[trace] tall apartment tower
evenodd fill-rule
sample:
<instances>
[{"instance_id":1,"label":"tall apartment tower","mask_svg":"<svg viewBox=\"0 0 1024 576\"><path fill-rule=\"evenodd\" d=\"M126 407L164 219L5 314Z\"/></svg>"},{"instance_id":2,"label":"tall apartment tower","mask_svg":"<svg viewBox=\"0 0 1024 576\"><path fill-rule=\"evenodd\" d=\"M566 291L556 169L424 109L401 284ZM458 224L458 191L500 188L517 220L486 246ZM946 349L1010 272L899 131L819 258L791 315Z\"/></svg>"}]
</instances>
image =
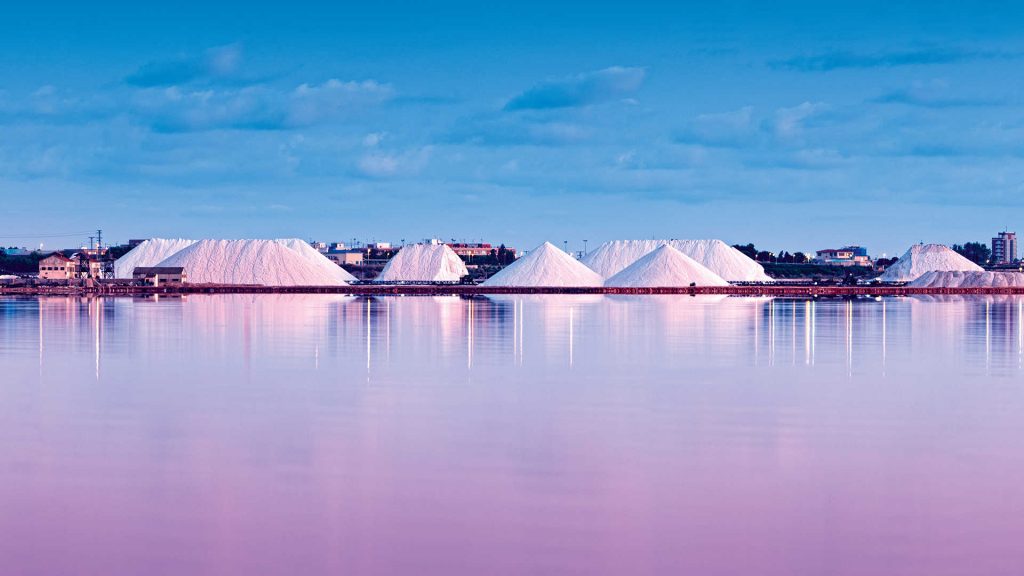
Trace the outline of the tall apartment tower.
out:
<instances>
[{"instance_id":1,"label":"tall apartment tower","mask_svg":"<svg viewBox=\"0 0 1024 576\"><path fill-rule=\"evenodd\" d=\"M992 238L992 260L994 264L1010 264L1017 260L1017 240L1015 232L999 232L997 237Z\"/></svg>"}]
</instances>

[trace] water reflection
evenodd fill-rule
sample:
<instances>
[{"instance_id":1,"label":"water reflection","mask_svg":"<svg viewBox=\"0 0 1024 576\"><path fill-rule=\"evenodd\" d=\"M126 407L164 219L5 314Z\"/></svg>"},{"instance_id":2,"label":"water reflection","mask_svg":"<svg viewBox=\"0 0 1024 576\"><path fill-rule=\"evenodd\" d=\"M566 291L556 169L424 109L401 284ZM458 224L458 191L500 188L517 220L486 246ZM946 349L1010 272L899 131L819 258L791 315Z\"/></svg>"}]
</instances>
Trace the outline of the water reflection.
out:
<instances>
[{"instance_id":1,"label":"water reflection","mask_svg":"<svg viewBox=\"0 0 1024 576\"><path fill-rule=\"evenodd\" d=\"M372 374L375 368L424 361L449 369L457 367L470 371L480 365L559 365L569 368L583 364L640 363L653 356L673 366L701 357L770 368L782 364L790 366L841 365L847 375L870 370L884 375L891 360L911 357L914 349L931 349L942 361L998 373L1024 368L1024 299L1010 296L840 300L762 299L710 296L595 296L391 297L226 295L122 299L49 297L0 300L0 356L20 357L30 345L35 349L38 373L51 363L88 356L93 380L100 380L106 356L160 359L183 353L240 364L250 370L263 359L306 359L313 368L351 363L353 350L361 349L362 372Z\"/></svg>"},{"instance_id":2,"label":"water reflection","mask_svg":"<svg viewBox=\"0 0 1024 576\"><path fill-rule=\"evenodd\" d=\"M1024 407L1024 299L1011 297L824 300L670 296L600 296L404 297L195 295L144 299L0 298L0 563L5 573L370 574L443 573L530 574L1017 574L1023 561L1017 536L1024 528L1013 504L1024 501L1024 455L1019 447Z\"/></svg>"}]
</instances>

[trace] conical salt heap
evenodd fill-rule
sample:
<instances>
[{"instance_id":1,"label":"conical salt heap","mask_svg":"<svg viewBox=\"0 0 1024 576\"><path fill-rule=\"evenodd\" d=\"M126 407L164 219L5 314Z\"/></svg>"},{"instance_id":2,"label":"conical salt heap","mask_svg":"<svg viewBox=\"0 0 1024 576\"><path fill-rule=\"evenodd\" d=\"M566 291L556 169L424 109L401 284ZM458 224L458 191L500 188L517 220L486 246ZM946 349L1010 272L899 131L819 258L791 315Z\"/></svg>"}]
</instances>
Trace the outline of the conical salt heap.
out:
<instances>
[{"instance_id":1,"label":"conical salt heap","mask_svg":"<svg viewBox=\"0 0 1024 576\"><path fill-rule=\"evenodd\" d=\"M183 249L195 243L195 240L187 239L175 239L153 238L142 242L114 262L114 277L120 279L132 279L135 267L150 267L155 266L164 260Z\"/></svg>"},{"instance_id":2,"label":"conical salt heap","mask_svg":"<svg viewBox=\"0 0 1024 576\"><path fill-rule=\"evenodd\" d=\"M457 282L464 276L468 275L468 271L463 261L449 246L442 244L411 244L403 247L386 265L375 281L380 282Z\"/></svg>"},{"instance_id":3,"label":"conical salt heap","mask_svg":"<svg viewBox=\"0 0 1024 576\"><path fill-rule=\"evenodd\" d=\"M201 240L187 247L156 265L166 267L183 267L187 273L189 283L242 284L250 284L270 286L331 286L344 285L335 272L312 263L297 252L273 240Z\"/></svg>"},{"instance_id":4,"label":"conical salt heap","mask_svg":"<svg viewBox=\"0 0 1024 576\"><path fill-rule=\"evenodd\" d=\"M982 268L946 246L937 244L915 244L899 259L880 276L879 280L886 282L909 282L915 280L927 272L936 271L965 271L982 272Z\"/></svg>"},{"instance_id":5,"label":"conical salt heap","mask_svg":"<svg viewBox=\"0 0 1024 576\"><path fill-rule=\"evenodd\" d=\"M533 287L598 287L604 285L604 278L549 242L548 241L506 267L484 282L482 286Z\"/></svg>"},{"instance_id":6,"label":"conical salt heap","mask_svg":"<svg viewBox=\"0 0 1024 576\"><path fill-rule=\"evenodd\" d=\"M710 270L726 281L735 282L768 282L773 281L764 271L762 266L736 249L720 240L710 239L706 240L617 240L604 243L581 259L583 263L606 278L610 278L641 258L665 244L669 244L681 252Z\"/></svg>"},{"instance_id":7,"label":"conical salt heap","mask_svg":"<svg viewBox=\"0 0 1024 576\"><path fill-rule=\"evenodd\" d=\"M686 287L692 284L698 286L727 286L728 282L707 268L668 244L664 244L605 281L605 285L611 287Z\"/></svg>"}]
</instances>

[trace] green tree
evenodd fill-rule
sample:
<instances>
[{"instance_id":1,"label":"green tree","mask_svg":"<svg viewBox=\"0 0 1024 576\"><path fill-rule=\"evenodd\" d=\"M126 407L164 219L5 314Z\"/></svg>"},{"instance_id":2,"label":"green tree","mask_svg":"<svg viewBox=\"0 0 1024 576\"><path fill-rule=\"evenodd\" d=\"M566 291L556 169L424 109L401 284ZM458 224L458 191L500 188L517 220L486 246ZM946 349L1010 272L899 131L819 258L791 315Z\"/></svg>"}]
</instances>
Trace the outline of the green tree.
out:
<instances>
[{"instance_id":1,"label":"green tree","mask_svg":"<svg viewBox=\"0 0 1024 576\"><path fill-rule=\"evenodd\" d=\"M987 264L991 256L991 251L985 243L972 242L968 242L962 245L956 244L952 245L953 250L975 263L981 265Z\"/></svg>"},{"instance_id":2,"label":"green tree","mask_svg":"<svg viewBox=\"0 0 1024 576\"><path fill-rule=\"evenodd\" d=\"M749 243L745 245L733 245L733 247L750 258L755 260L758 252L753 243Z\"/></svg>"},{"instance_id":3,"label":"green tree","mask_svg":"<svg viewBox=\"0 0 1024 576\"><path fill-rule=\"evenodd\" d=\"M497 265L505 266L509 264L514 260L512 251L508 250L504 244L501 244L498 249L496 254L497 260Z\"/></svg>"}]
</instances>

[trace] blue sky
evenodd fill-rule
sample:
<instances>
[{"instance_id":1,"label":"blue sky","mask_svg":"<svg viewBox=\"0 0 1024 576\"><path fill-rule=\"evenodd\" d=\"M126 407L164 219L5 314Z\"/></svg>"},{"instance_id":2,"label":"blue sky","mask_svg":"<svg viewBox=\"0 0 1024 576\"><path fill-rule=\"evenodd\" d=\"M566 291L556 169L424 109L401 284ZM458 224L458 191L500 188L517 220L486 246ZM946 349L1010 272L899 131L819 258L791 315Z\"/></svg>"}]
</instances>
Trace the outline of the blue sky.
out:
<instances>
[{"instance_id":1,"label":"blue sky","mask_svg":"<svg viewBox=\"0 0 1024 576\"><path fill-rule=\"evenodd\" d=\"M147 236L300 237L326 240L483 239L529 248L547 239L577 248L611 238L716 237L775 250L806 250L859 242L878 254L902 252L911 242L987 240L997 229L1016 229L1024 200L1024 112L1021 108L1024 56L1024 5L1009 3L880 2L564 3L524 2L221 3L213 7L185 1L155 7L135 2L6 7L0 33L0 244L68 244L59 234L102 227L111 241Z\"/></svg>"}]
</instances>

